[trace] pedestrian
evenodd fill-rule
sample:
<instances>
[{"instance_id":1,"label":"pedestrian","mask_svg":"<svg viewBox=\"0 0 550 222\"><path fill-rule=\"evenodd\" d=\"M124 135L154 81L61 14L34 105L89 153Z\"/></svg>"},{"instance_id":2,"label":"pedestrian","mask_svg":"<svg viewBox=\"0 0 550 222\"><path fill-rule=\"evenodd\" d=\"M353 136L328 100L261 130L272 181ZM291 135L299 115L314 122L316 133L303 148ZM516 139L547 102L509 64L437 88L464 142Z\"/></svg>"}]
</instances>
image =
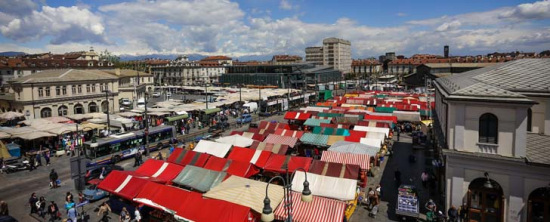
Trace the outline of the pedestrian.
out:
<instances>
[{"instance_id":1,"label":"pedestrian","mask_svg":"<svg viewBox=\"0 0 550 222\"><path fill-rule=\"evenodd\" d=\"M110 211L111 213L111 209L110 207L107 203L106 201L104 202L103 202L99 208L98 214L96 215L101 216L103 217L101 218L106 218L106 217L109 213Z\"/></svg>"},{"instance_id":2,"label":"pedestrian","mask_svg":"<svg viewBox=\"0 0 550 222\"><path fill-rule=\"evenodd\" d=\"M139 167L142 163L143 165L143 155L142 151L138 151L138 165Z\"/></svg>"},{"instance_id":3,"label":"pedestrian","mask_svg":"<svg viewBox=\"0 0 550 222\"><path fill-rule=\"evenodd\" d=\"M395 172L394 173L394 179L399 186L401 183L401 171L400 173L399 168L396 168Z\"/></svg>"},{"instance_id":4,"label":"pedestrian","mask_svg":"<svg viewBox=\"0 0 550 222\"><path fill-rule=\"evenodd\" d=\"M373 205L372 209L371 210L370 215L372 218L376 218L376 216L378 211L379 205L379 201L380 203L379 197L376 193L375 191L373 198L372 197L372 201L371 205Z\"/></svg>"},{"instance_id":5,"label":"pedestrian","mask_svg":"<svg viewBox=\"0 0 550 222\"><path fill-rule=\"evenodd\" d=\"M0 216L9 215L9 213L8 204L4 201L0 201Z\"/></svg>"},{"instance_id":6,"label":"pedestrian","mask_svg":"<svg viewBox=\"0 0 550 222\"><path fill-rule=\"evenodd\" d=\"M427 173L425 172L427 171L423 171L421 175L422 185L425 188L427 188L427 182L429 177Z\"/></svg>"},{"instance_id":7,"label":"pedestrian","mask_svg":"<svg viewBox=\"0 0 550 222\"><path fill-rule=\"evenodd\" d=\"M467 221L468 211L468 207L464 202L463 204L459 209L459 215L461 222Z\"/></svg>"},{"instance_id":8,"label":"pedestrian","mask_svg":"<svg viewBox=\"0 0 550 222\"><path fill-rule=\"evenodd\" d=\"M82 192L80 192L78 193L79 203L83 203L85 200L84 196Z\"/></svg>"},{"instance_id":9,"label":"pedestrian","mask_svg":"<svg viewBox=\"0 0 550 222\"><path fill-rule=\"evenodd\" d=\"M67 212L67 216L68 218L67 222L77 222L77 214L76 207L73 206L69 208Z\"/></svg>"},{"instance_id":10,"label":"pedestrian","mask_svg":"<svg viewBox=\"0 0 550 222\"><path fill-rule=\"evenodd\" d=\"M137 222L141 222L141 216L138 206L135 207L134 216L134 221Z\"/></svg>"},{"instance_id":11,"label":"pedestrian","mask_svg":"<svg viewBox=\"0 0 550 222\"><path fill-rule=\"evenodd\" d=\"M36 193L32 193L30 198L29 199L28 203L31 208L31 210L30 214L37 213L37 209L36 204L38 202L38 198L36 197Z\"/></svg>"},{"instance_id":12,"label":"pedestrian","mask_svg":"<svg viewBox=\"0 0 550 222\"><path fill-rule=\"evenodd\" d=\"M120 213L119 220L121 222L129 222L130 220L130 215L127 209L125 208L127 207L123 207Z\"/></svg>"},{"instance_id":13,"label":"pedestrian","mask_svg":"<svg viewBox=\"0 0 550 222\"><path fill-rule=\"evenodd\" d=\"M41 151L40 151L38 152L37 153L35 157L36 159L36 163L38 166L42 166L41 159Z\"/></svg>"},{"instance_id":14,"label":"pedestrian","mask_svg":"<svg viewBox=\"0 0 550 222\"><path fill-rule=\"evenodd\" d=\"M46 205L46 201L44 197L42 196L38 199L40 200L36 202L37 212L38 210L38 215L44 219L45 219Z\"/></svg>"},{"instance_id":15,"label":"pedestrian","mask_svg":"<svg viewBox=\"0 0 550 222\"><path fill-rule=\"evenodd\" d=\"M30 164L29 171L35 170L34 169L36 168L35 163L35 159L32 155L28 158L29 162L29 166Z\"/></svg>"},{"instance_id":16,"label":"pedestrian","mask_svg":"<svg viewBox=\"0 0 550 222\"><path fill-rule=\"evenodd\" d=\"M381 196L381 186L379 183L376 187L375 191L377 196L380 198Z\"/></svg>"},{"instance_id":17,"label":"pedestrian","mask_svg":"<svg viewBox=\"0 0 550 222\"><path fill-rule=\"evenodd\" d=\"M158 155L157 156L158 161L159 160L163 160L163 157L161 152L159 151Z\"/></svg>"},{"instance_id":18,"label":"pedestrian","mask_svg":"<svg viewBox=\"0 0 550 222\"><path fill-rule=\"evenodd\" d=\"M50 205L48 207L48 213L50 216L50 221L52 222L57 220L60 219L61 214L59 213L59 209L57 205L54 201L51 201Z\"/></svg>"},{"instance_id":19,"label":"pedestrian","mask_svg":"<svg viewBox=\"0 0 550 222\"><path fill-rule=\"evenodd\" d=\"M49 166L50 164L50 151L48 148L47 150L43 152L44 158L46 162L46 165Z\"/></svg>"},{"instance_id":20,"label":"pedestrian","mask_svg":"<svg viewBox=\"0 0 550 222\"><path fill-rule=\"evenodd\" d=\"M50 184L50 188L57 188L58 186L57 179L58 181L58 175L56 171L54 170L56 169L51 169L50 176L49 174Z\"/></svg>"},{"instance_id":21,"label":"pedestrian","mask_svg":"<svg viewBox=\"0 0 550 222\"><path fill-rule=\"evenodd\" d=\"M401 140L400 139L400 130L401 132L400 128L397 127L396 129L397 133L397 141Z\"/></svg>"},{"instance_id":22,"label":"pedestrian","mask_svg":"<svg viewBox=\"0 0 550 222\"><path fill-rule=\"evenodd\" d=\"M4 162L4 158L2 157L0 157L0 173L4 174L3 173L3 171L5 166Z\"/></svg>"},{"instance_id":23,"label":"pedestrian","mask_svg":"<svg viewBox=\"0 0 550 222\"><path fill-rule=\"evenodd\" d=\"M102 167L99 177L100 180L103 180L104 179L106 175L105 176L106 172L105 167Z\"/></svg>"},{"instance_id":24,"label":"pedestrian","mask_svg":"<svg viewBox=\"0 0 550 222\"><path fill-rule=\"evenodd\" d=\"M458 210L454 207L456 206L452 205L451 206L448 211L447 214L448 218L448 222L458 222Z\"/></svg>"},{"instance_id":25,"label":"pedestrian","mask_svg":"<svg viewBox=\"0 0 550 222\"><path fill-rule=\"evenodd\" d=\"M134 156L134 161L135 159L134 163L134 166L133 167L139 166L139 152L138 150Z\"/></svg>"}]
</instances>

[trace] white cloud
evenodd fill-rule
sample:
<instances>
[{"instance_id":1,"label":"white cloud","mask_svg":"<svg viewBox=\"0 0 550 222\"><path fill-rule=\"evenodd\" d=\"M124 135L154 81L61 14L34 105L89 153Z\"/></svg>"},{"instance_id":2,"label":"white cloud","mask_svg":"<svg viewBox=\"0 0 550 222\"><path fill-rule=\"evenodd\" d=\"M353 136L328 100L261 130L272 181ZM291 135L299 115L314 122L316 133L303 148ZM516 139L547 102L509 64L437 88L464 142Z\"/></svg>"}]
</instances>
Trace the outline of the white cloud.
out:
<instances>
[{"instance_id":1,"label":"white cloud","mask_svg":"<svg viewBox=\"0 0 550 222\"><path fill-rule=\"evenodd\" d=\"M294 8L294 6L288 1L290 0L281 0L279 6L279 8L286 10L290 10Z\"/></svg>"},{"instance_id":2,"label":"white cloud","mask_svg":"<svg viewBox=\"0 0 550 222\"><path fill-rule=\"evenodd\" d=\"M398 12L400 13L395 14L400 17L404 17L408 15L409 14L402 12Z\"/></svg>"},{"instance_id":3,"label":"white cloud","mask_svg":"<svg viewBox=\"0 0 550 222\"><path fill-rule=\"evenodd\" d=\"M440 32L445 31L454 30L460 27L461 26L461 22L457 20L450 22L448 22L444 23L439 26L436 30Z\"/></svg>"}]
</instances>

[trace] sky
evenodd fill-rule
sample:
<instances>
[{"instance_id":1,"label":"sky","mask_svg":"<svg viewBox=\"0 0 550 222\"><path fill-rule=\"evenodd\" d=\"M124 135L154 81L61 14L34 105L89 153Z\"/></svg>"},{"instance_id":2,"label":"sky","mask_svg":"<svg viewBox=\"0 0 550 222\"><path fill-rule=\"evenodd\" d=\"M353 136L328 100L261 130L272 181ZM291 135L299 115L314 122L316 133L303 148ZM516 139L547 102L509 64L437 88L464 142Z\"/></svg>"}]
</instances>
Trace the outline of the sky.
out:
<instances>
[{"instance_id":1,"label":"sky","mask_svg":"<svg viewBox=\"0 0 550 222\"><path fill-rule=\"evenodd\" d=\"M488 0L455 0L449 1L431 0L272 0L26 0L0 0L0 51L21 51L29 53L49 52L58 53L87 50L93 47L97 51L107 50L117 55L179 54L227 55L235 57L258 55L288 54L303 55L305 47L321 46L323 38L336 37L352 41L352 57L356 59L374 57L389 52L407 56L415 54L443 54L443 45L450 45L450 55L477 55L498 52L520 51L529 52L539 52L550 49L550 1Z\"/></svg>"}]
</instances>

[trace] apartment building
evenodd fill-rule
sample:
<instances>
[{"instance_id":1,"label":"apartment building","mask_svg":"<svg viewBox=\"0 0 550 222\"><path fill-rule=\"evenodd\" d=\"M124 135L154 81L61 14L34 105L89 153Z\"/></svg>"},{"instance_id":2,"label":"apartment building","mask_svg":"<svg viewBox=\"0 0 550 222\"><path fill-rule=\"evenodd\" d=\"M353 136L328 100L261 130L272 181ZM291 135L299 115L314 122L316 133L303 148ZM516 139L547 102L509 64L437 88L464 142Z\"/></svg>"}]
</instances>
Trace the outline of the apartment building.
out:
<instances>
[{"instance_id":1,"label":"apartment building","mask_svg":"<svg viewBox=\"0 0 550 222\"><path fill-rule=\"evenodd\" d=\"M323 40L323 65L327 66L331 66L340 71L344 73L350 73L352 60L351 57L351 41L335 38L328 38Z\"/></svg>"},{"instance_id":2,"label":"apartment building","mask_svg":"<svg viewBox=\"0 0 550 222\"><path fill-rule=\"evenodd\" d=\"M323 65L323 47L308 47L305 49L306 57L305 61L309 63L312 63L316 65Z\"/></svg>"},{"instance_id":3,"label":"apartment building","mask_svg":"<svg viewBox=\"0 0 550 222\"><path fill-rule=\"evenodd\" d=\"M206 83L211 84L217 84L219 81L219 77L226 72L226 66L227 66L233 63L224 59L229 57L214 59L210 59L198 61L189 61L188 57L184 56L181 56L176 59L166 64L151 66L150 70L154 77L155 85L201 85Z\"/></svg>"}]
</instances>

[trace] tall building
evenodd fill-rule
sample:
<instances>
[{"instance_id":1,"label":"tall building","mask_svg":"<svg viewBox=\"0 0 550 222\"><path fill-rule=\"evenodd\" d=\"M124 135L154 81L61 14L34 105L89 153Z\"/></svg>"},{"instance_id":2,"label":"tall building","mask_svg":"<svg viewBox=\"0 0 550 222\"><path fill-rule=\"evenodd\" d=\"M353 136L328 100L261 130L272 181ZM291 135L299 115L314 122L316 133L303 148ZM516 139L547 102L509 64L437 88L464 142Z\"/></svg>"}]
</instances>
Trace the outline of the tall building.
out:
<instances>
[{"instance_id":1,"label":"tall building","mask_svg":"<svg viewBox=\"0 0 550 222\"><path fill-rule=\"evenodd\" d=\"M447 58L449 57L449 47L450 46L446 45L444 47L444 57Z\"/></svg>"},{"instance_id":2,"label":"tall building","mask_svg":"<svg viewBox=\"0 0 550 222\"><path fill-rule=\"evenodd\" d=\"M351 57L351 45L350 41L345 40L336 38L328 38L323 40L323 65L327 66L331 66L340 71L344 73L350 73L352 60Z\"/></svg>"},{"instance_id":3,"label":"tall building","mask_svg":"<svg viewBox=\"0 0 550 222\"><path fill-rule=\"evenodd\" d=\"M318 65L323 65L323 47L308 47L305 49L306 55L306 62L310 62L315 64Z\"/></svg>"}]
</instances>

